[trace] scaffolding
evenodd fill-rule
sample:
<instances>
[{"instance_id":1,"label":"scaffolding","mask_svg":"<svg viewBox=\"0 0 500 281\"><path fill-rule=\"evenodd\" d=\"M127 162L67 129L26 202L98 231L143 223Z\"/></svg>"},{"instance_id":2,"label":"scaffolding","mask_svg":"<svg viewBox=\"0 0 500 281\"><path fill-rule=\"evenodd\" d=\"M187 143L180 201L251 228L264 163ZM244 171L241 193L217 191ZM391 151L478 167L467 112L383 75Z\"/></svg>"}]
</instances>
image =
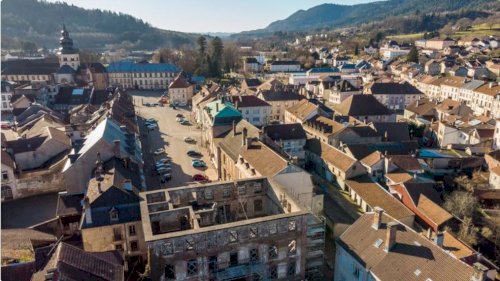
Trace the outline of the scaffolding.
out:
<instances>
[{"instance_id":1,"label":"scaffolding","mask_svg":"<svg viewBox=\"0 0 500 281\"><path fill-rule=\"evenodd\" d=\"M307 237L306 260L305 270L306 272L306 280L310 281L321 280L323 276L322 269L324 265L324 261L325 237L325 218L311 214L307 217Z\"/></svg>"}]
</instances>

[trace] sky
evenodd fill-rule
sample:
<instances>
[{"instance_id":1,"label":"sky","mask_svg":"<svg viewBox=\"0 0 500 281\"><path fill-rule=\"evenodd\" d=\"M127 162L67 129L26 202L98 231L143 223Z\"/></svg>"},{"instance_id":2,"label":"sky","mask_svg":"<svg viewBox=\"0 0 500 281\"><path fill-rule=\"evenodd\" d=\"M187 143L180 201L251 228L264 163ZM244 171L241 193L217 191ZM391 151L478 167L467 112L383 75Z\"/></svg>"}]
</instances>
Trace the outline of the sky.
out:
<instances>
[{"instance_id":1,"label":"sky","mask_svg":"<svg viewBox=\"0 0 500 281\"><path fill-rule=\"evenodd\" d=\"M285 18L300 9L307 9L326 2L349 5L370 2L374 0L269 0L140 0L49 0L49 2L61 1L88 9L101 9L125 13L141 19L158 28L186 32L204 33L209 32L237 32L262 28L274 21Z\"/></svg>"}]
</instances>

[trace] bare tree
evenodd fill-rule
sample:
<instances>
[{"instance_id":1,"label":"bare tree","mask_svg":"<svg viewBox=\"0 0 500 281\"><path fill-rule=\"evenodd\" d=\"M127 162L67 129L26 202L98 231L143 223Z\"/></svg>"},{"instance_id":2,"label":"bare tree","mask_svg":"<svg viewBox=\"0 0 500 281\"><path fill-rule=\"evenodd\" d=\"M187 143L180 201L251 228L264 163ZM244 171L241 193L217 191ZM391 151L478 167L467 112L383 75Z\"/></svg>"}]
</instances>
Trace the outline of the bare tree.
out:
<instances>
[{"instance_id":1,"label":"bare tree","mask_svg":"<svg viewBox=\"0 0 500 281\"><path fill-rule=\"evenodd\" d=\"M478 243L477 236L478 232L478 228L473 225L471 217L465 217L462 222L458 233L458 238L470 245L475 245Z\"/></svg>"},{"instance_id":2,"label":"bare tree","mask_svg":"<svg viewBox=\"0 0 500 281\"><path fill-rule=\"evenodd\" d=\"M455 191L445 198L444 208L456 216L462 219L465 219L465 217L471 217L476 209L479 205L476 199L470 192L462 191Z\"/></svg>"}]
</instances>

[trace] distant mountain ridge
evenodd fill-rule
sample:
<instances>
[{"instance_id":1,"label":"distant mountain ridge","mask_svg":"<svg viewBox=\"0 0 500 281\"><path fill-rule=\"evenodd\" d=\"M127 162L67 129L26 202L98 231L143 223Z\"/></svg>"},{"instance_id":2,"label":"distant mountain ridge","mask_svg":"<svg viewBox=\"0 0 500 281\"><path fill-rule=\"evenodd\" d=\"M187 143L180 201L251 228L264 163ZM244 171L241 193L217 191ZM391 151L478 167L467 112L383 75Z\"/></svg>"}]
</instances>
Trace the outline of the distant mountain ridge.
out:
<instances>
[{"instance_id":1,"label":"distant mountain ridge","mask_svg":"<svg viewBox=\"0 0 500 281\"><path fill-rule=\"evenodd\" d=\"M487 4L493 3L497 0L393 0L389 0L353 5L325 4L318 5L307 10L299 10L285 19L276 21L270 24L265 28L256 30L243 32L242 34L263 33L268 33L280 31L305 31L314 29L325 28L340 27L380 20L384 19L391 16L397 16L408 15L418 13L432 13L452 11L457 11L461 9L471 9L480 8Z\"/></svg>"},{"instance_id":2,"label":"distant mountain ridge","mask_svg":"<svg viewBox=\"0 0 500 281\"><path fill-rule=\"evenodd\" d=\"M39 47L44 45L50 48L57 47L59 36L59 32L64 22L77 47L82 48L102 49L107 45L112 45L117 47L124 46L134 49L162 47L163 46L174 47L185 44L194 44L197 35L193 34L157 29L141 20L125 14L98 10L89 10L59 2L51 3L34 0L1 0L1 16L2 48L14 42L23 41L35 42Z\"/></svg>"}]
</instances>

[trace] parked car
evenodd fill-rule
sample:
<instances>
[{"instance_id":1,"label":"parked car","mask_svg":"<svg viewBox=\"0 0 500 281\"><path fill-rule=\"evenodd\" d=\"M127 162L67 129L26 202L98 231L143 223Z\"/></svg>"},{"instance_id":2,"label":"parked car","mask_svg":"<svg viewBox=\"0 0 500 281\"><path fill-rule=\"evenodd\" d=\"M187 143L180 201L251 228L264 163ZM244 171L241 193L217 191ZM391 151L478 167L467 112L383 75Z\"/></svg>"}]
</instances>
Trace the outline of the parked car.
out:
<instances>
[{"instance_id":1,"label":"parked car","mask_svg":"<svg viewBox=\"0 0 500 281\"><path fill-rule=\"evenodd\" d=\"M187 151L187 155L192 157L201 156L201 153L198 151L194 149L191 149Z\"/></svg>"},{"instance_id":2,"label":"parked car","mask_svg":"<svg viewBox=\"0 0 500 281\"><path fill-rule=\"evenodd\" d=\"M157 166L156 165L155 170L158 171L164 169L171 169L173 168L169 165L163 165L165 164Z\"/></svg>"},{"instance_id":3,"label":"parked car","mask_svg":"<svg viewBox=\"0 0 500 281\"><path fill-rule=\"evenodd\" d=\"M152 103L144 103L144 106L149 107L153 106L150 104Z\"/></svg>"},{"instance_id":4,"label":"parked car","mask_svg":"<svg viewBox=\"0 0 500 281\"><path fill-rule=\"evenodd\" d=\"M168 173L170 173L172 169L170 168L159 168L161 169L157 169L157 174L160 175Z\"/></svg>"},{"instance_id":5,"label":"parked car","mask_svg":"<svg viewBox=\"0 0 500 281\"><path fill-rule=\"evenodd\" d=\"M175 116L178 118L184 118L183 114L180 114L180 113Z\"/></svg>"},{"instance_id":6,"label":"parked car","mask_svg":"<svg viewBox=\"0 0 500 281\"><path fill-rule=\"evenodd\" d=\"M206 163L202 161L192 161L192 166L196 168L202 168L207 167Z\"/></svg>"},{"instance_id":7,"label":"parked car","mask_svg":"<svg viewBox=\"0 0 500 281\"><path fill-rule=\"evenodd\" d=\"M153 130L157 128L158 126L153 124L150 124L146 125L146 128L149 130Z\"/></svg>"},{"instance_id":8,"label":"parked car","mask_svg":"<svg viewBox=\"0 0 500 281\"><path fill-rule=\"evenodd\" d=\"M176 121L180 123L184 121L185 119L182 117L178 117L177 116Z\"/></svg>"},{"instance_id":9,"label":"parked car","mask_svg":"<svg viewBox=\"0 0 500 281\"><path fill-rule=\"evenodd\" d=\"M188 143L196 143L196 139L191 137L184 137L184 141Z\"/></svg>"},{"instance_id":10,"label":"parked car","mask_svg":"<svg viewBox=\"0 0 500 281\"><path fill-rule=\"evenodd\" d=\"M145 120L145 122L150 123L157 123L157 120L153 118L149 118Z\"/></svg>"},{"instance_id":11,"label":"parked car","mask_svg":"<svg viewBox=\"0 0 500 281\"><path fill-rule=\"evenodd\" d=\"M153 107L158 106L160 106L160 103L153 103L152 105Z\"/></svg>"},{"instance_id":12,"label":"parked car","mask_svg":"<svg viewBox=\"0 0 500 281\"><path fill-rule=\"evenodd\" d=\"M155 163L157 164L155 165L162 164L170 163L171 160L167 158L163 158L165 159L161 159Z\"/></svg>"},{"instance_id":13,"label":"parked car","mask_svg":"<svg viewBox=\"0 0 500 281\"><path fill-rule=\"evenodd\" d=\"M4 129L9 129L11 128L11 124L8 122L2 121L1 124L1 128Z\"/></svg>"},{"instance_id":14,"label":"parked car","mask_svg":"<svg viewBox=\"0 0 500 281\"><path fill-rule=\"evenodd\" d=\"M156 149L153 153L156 155L159 155L163 153L165 153L165 152L164 148L158 148L160 149Z\"/></svg>"},{"instance_id":15,"label":"parked car","mask_svg":"<svg viewBox=\"0 0 500 281\"><path fill-rule=\"evenodd\" d=\"M171 173L164 173L166 174L162 174L160 177L161 184L162 183L164 183L170 180L171 180L172 176Z\"/></svg>"},{"instance_id":16,"label":"parked car","mask_svg":"<svg viewBox=\"0 0 500 281\"><path fill-rule=\"evenodd\" d=\"M185 120L183 120L179 123L182 125L190 125L190 122L189 121L184 119Z\"/></svg>"},{"instance_id":17,"label":"parked car","mask_svg":"<svg viewBox=\"0 0 500 281\"><path fill-rule=\"evenodd\" d=\"M194 181L203 182L209 181L208 177L204 176L206 175L199 174L195 174L194 176L193 174L193 179Z\"/></svg>"}]
</instances>

